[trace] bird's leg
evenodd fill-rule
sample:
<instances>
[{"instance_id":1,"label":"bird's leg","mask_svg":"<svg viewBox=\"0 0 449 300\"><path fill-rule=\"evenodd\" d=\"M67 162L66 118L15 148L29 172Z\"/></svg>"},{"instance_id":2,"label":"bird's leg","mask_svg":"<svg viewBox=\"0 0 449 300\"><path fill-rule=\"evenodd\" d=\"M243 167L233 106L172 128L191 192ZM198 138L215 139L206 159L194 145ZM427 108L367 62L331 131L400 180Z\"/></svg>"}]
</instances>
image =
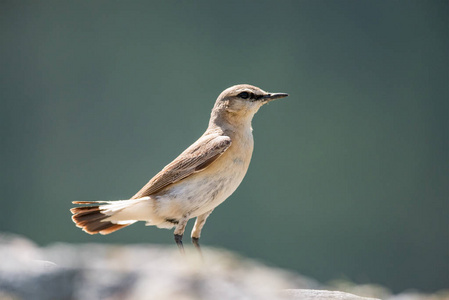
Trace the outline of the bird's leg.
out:
<instances>
[{"instance_id":1,"label":"bird's leg","mask_svg":"<svg viewBox=\"0 0 449 300\"><path fill-rule=\"evenodd\" d=\"M174 232L174 238L177 245L179 249L182 254L184 253L184 249L182 241L183 233L184 233L187 222L189 220L189 216L187 215L185 216L183 216L183 218L179 220Z\"/></svg>"},{"instance_id":2,"label":"bird's leg","mask_svg":"<svg viewBox=\"0 0 449 300\"><path fill-rule=\"evenodd\" d=\"M201 236L201 231L206 221L207 217L211 214L213 210L211 210L197 217L191 234L192 242L193 244L199 252L201 255L201 250L199 242L200 234Z\"/></svg>"},{"instance_id":3,"label":"bird's leg","mask_svg":"<svg viewBox=\"0 0 449 300\"><path fill-rule=\"evenodd\" d=\"M184 254L184 249L183 245L182 240L183 235L174 234L174 238L177 245L181 253Z\"/></svg>"}]
</instances>

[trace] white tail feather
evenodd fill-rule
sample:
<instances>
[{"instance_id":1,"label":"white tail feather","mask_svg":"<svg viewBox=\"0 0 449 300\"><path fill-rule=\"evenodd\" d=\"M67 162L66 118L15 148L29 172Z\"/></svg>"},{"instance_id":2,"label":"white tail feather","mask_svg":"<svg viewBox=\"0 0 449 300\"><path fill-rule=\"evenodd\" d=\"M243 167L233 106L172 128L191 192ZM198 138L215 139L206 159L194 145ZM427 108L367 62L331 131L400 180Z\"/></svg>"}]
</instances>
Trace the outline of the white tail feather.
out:
<instances>
[{"instance_id":1,"label":"white tail feather","mask_svg":"<svg viewBox=\"0 0 449 300\"><path fill-rule=\"evenodd\" d=\"M128 200L111 201L107 201L106 204L102 204L99 208L102 213L110 217L103 220L108 221L117 224L131 224L137 221L149 221L153 213L153 206L150 197L143 197L143 198Z\"/></svg>"}]
</instances>

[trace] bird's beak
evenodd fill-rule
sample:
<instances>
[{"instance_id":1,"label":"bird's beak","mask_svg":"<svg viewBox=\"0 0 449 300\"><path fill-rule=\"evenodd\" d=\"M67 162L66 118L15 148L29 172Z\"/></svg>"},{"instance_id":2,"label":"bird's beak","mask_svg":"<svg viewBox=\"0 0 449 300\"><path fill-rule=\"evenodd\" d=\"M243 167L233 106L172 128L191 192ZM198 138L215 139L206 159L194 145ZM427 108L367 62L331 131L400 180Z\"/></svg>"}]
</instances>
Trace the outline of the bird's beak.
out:
<instances>
[{"instance_id":1,"label":"bird's beak","mask_svg":"<svg viewBox=\"0 0 449 300\"><path fill-rule=\"evenodd\" d=\"M265 101L268 102L278 99L283 98L288 96L288 94L286 93L270 93L265 95L261 98Z\"/></svg>"}]
</instances>

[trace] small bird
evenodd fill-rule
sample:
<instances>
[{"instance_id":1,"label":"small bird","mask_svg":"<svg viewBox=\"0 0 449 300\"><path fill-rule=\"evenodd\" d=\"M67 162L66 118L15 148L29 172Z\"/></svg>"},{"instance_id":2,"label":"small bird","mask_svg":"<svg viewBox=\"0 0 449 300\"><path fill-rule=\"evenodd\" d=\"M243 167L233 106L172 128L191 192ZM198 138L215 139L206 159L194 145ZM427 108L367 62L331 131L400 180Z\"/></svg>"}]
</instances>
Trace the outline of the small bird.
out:
<instances>
[{"instance_id":1,"label":"small bird","mask_svg":"<svg viewBox=\"0 0 449 300\"><path fill-rule=\"evenodd\" d=\"M73 221L88 234L108 234L138 221L145 221L147 225L154 225L160 228L174 228L174 240L183 253L182 239L188 219L197 218L191 233L192 243L200 250L199 240L202 229L208 217L216 207L229 197L238 187L246 174L251 158L254 146L251 122L253 117L260 107L273 100L289 96L285 93L270 93L252 85L240 84L231 87L223 91L218 97L212 110L208 128L202 136L156 175L139 191L131 198L127 200L111 201L76 201L72 203L84 205L71 209Z\"/></svg>"}]
</instances>

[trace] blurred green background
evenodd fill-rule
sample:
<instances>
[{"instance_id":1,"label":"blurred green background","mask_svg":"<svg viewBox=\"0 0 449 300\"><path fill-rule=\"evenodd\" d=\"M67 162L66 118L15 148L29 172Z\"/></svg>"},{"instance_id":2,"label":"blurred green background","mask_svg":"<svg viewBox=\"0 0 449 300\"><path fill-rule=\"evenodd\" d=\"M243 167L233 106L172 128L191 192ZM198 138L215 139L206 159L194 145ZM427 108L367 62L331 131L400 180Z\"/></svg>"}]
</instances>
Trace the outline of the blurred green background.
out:
<instances>
[{"instance_id":1,"label":"blurred green background","mask_svg":"<svg viewBox=\"0 0 449 300\"><path fill-rule=\"evenodd\" d=\"M237 83L250 83L272 92L287 92L291 96L262 108L254 119L255 150L249 172L237 192L215 210L203 231L202 244L230 249L277 266L291 269L324 282L336 278L346 278L359 283L379 283L397 292L412 288L428 292L449 287L449 239L448 104L449 8L446 1L196 1L3 1L0 6L1 188L0 231L22 234L43 245L55 242L148 243L174 244L172 232L137 224L107 236L89 236L73 225L69 211L72 200L111 200L129 198L155 174L202 134L207 125L210 111L218 94L224 89Z\"/></svg>"}]
</instances>

